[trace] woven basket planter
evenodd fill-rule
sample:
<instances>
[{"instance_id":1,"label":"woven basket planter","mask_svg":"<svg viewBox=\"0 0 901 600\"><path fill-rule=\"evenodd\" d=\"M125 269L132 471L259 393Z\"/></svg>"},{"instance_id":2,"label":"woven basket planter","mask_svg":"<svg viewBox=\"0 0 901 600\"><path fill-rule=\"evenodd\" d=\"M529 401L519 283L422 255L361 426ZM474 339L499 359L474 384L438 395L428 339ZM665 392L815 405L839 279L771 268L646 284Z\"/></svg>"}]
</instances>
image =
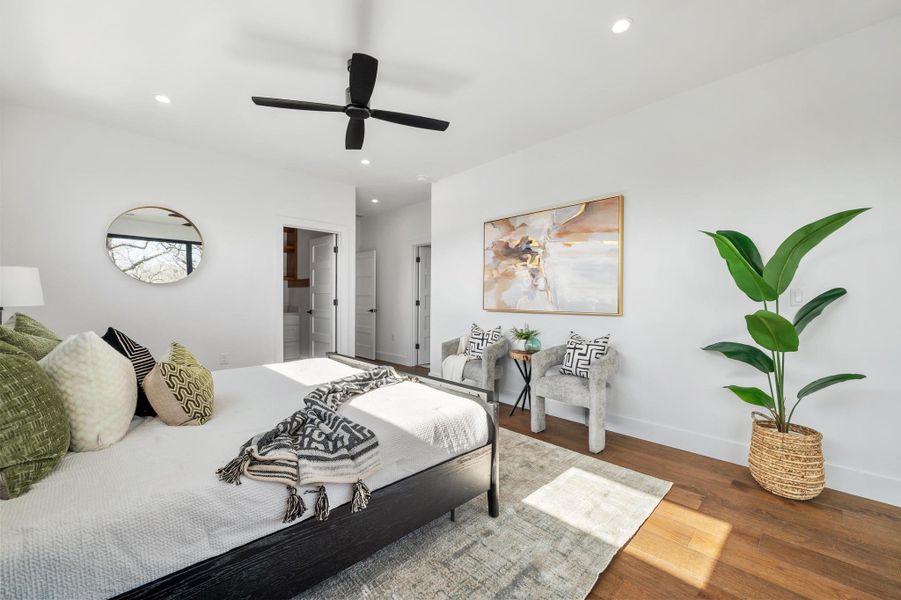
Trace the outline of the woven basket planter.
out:
<instances>
[{"instance_id":1,"label":"woven basket planter","mask_svg":"<svg viewBox=\"0 0 901 600\"><path fill-rule=\"evenodd\" d=\"M798 425L790 424L790 433L779 433L775 422L762 414L754 412L753 417L752 435L749 456L749 468L754 479L766 490L779 496L797 500L809 500L820 494L825 485L825 474L822 447L822 435L815 430Z\"/></svg>"}]
</instances>

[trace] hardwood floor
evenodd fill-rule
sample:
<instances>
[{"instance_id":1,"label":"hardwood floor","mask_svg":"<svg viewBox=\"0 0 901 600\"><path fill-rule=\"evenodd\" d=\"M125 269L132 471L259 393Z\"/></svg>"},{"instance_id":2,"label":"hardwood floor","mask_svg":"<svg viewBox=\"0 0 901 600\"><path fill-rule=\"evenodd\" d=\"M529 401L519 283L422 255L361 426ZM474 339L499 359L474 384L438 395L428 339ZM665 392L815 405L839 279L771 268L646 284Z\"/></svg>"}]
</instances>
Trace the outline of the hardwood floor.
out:
<instances>
[{"instance_id":1,"label":"hardwood floor","mask_svg":"<svg viewBox=\"0 0 901 600\"><path fill-rule=\"evenodd\" d=\"M827 489L815 500L797 503L765 492L751 479L748 468L608 431L606 450L595 456L587 451L587 428L580 424L548 416L546 432L531 434L528 413L518 411L512 418L502 409L501 426L571 450L673 482L673 486L660 505L600 577L589 597L596 600L643 598L655 599L716 598L782 599L793 598L901 599L901 508Z\"/></svg>"},{"instance_id":2,"label":"hardwood floor","mask_svg":"<svg viewBox=\"0 0 901 600\"><path fill-rule=\"evenodd\" d=\"M425 376L429 375L429 367L422 365L410 366L377 359L372 359L356 356L355 358L377 364L382 365L392 366L398 371L412 374Z\"/></svg>"}]
</instances>

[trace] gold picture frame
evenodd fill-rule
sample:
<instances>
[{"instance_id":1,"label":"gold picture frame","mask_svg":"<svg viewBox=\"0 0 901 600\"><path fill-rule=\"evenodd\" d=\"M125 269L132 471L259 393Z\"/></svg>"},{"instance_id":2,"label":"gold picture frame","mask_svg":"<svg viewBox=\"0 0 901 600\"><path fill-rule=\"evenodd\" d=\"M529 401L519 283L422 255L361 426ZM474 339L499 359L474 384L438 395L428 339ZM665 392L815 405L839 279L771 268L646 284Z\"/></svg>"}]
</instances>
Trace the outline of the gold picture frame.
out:
<instances>
[{"instance_id":1,"label":"gold picture frame","mask_svg":"<svg viewBox=\"0 0 901 600\"><path fill-rule=\"evenodd\" d=\"M483 311L494 312L612 316L623 316L623 229L624 195L617 195L582 201L485 221L483 225ZM612 254L607 247L616 244L616 252Z\"/></svg>"}]
</instances>

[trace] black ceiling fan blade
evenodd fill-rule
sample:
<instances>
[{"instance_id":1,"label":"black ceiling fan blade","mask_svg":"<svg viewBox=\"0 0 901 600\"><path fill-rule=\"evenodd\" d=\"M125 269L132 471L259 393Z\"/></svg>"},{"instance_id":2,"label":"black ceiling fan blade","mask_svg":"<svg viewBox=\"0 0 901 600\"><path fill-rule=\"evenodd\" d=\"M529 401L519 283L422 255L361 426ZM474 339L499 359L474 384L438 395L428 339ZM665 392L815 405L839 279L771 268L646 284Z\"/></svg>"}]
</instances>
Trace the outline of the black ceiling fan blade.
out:
<instances>
[{"instance_id":1,"label":"black ceiling fan blade","mask_svg":"<svg viewBox=\"0 0 901 600\"><path fill-rule=\"evenodd\" d=\"M376 81L378 66L378 60L371 56L360 53L354 53L351 58L350 65L349 85L350 91L350 102L362 106L368 106L374 87Z\"/></svg>"},{"instance_id":2,"label":"black ceiling fan blade","mask_svg":"<svg viewBox=\"0 0 901 600\"><path fill-rule=\"evenodd\" d=\"M369 114L373 118L412 127L441 131L445 131L448 127L450 123L446 121L414 115L389 111L379 110L374 110Z\"/></svg>"},{"instance_id":3,"label":"black ceiling fan blade","mask_svg":"<svg viewBox=\"0 0 901 600\"><path fill-rule=\"evenodd\" d=\"M362 148L365 130L365 121L362 119L350 119L346 130L345 145L346 149L351 150L358 150Z\"/></svg>"},{"instance_id":4,"label":"black ceiling fan blade","mask_svg":"<svg viewBox=\"0 0 901 600\"><path fill-rule=\"evenodd\" d=\"M345 108L344 106L296 100L282 99L255 96L251 99L256 105L270 107L291 109L324 112L344 112Z\"/></svg>"}]
</instances>

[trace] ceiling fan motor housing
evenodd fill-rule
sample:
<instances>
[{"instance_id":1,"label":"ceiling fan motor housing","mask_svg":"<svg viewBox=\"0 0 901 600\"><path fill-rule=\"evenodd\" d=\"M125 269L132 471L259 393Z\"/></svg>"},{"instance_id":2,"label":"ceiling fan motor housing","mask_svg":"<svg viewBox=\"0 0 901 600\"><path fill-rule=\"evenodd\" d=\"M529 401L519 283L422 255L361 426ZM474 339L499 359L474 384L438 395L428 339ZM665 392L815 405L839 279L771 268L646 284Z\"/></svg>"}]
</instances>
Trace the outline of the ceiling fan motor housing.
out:
<instances>
[{"instance_id":1,"label":"ceiling fan motor housing","mask_svg":"<svg viewBox=\"0 0 901 600\"><path fill-rule=\"evenodd\" d=\"M370 117L370 111L368 107L350 104L345 108L345 113L349 118L354 119L366 119Z\"/></svg>"}]
</instances>

